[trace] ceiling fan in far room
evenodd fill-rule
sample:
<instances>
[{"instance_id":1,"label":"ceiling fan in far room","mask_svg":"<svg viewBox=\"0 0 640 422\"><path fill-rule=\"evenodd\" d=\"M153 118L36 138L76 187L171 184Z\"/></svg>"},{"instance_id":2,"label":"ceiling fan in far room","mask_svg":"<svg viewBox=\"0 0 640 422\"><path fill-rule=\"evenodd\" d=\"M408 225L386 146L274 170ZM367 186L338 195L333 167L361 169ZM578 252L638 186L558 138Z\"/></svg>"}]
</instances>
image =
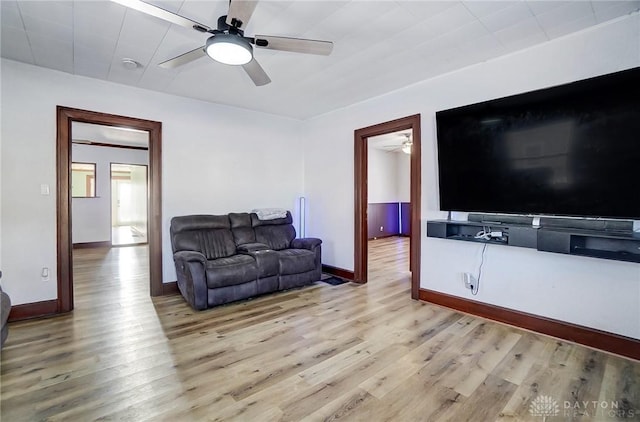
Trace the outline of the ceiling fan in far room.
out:
<instances>
[{"instance_id":1,"label":"ceiling fan in far room","mask_svg":"<svg viewBox=\"0 0 640 422\"><path fill-rule=\"evenodd\" d=\"M383 146L383 149L389 152L401 151L407 154L411 154L412 148L412 138L410 133L400 133L396 135L398 138L402 139L402 143L399 145L395 144L391 145Z\"/></svg>"},{"instance_id":2,"label":"ceiling fan in far room","mask_svg":"<svg viewBox=\"0 0 640 422\"><path fill-rule=\"evenodd\" d=\"M215 29L141 0L111 0L127 7L184 27L209 35L205 45L158 64L164 68L172 69L206 56L226 65L240 65L252 80L256 86L266 85L272 81L256 60L253 54L253 47L292 52L321 55L329 55L333 48L333 42L264 35L245 36L243 28L245 28L254 11L258 1L230 0L228 13L218 18L217 25Z\"/></svg>"}]
</instances>

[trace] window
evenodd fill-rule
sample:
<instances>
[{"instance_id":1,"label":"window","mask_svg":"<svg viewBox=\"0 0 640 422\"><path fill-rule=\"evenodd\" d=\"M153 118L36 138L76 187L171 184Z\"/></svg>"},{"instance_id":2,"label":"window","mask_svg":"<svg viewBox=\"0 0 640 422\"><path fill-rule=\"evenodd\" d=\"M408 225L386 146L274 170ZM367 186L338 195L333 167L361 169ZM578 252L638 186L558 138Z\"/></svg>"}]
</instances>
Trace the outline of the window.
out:
<instances>
[{"instance_id":1,"label":"window","mask_svg":"<svg viewBox=\"0 0 640 422\"><path fill-rule=\"evenodd\" d=\"M71 185L72 197L79 198L96 197L95 189L96 163L85 163L73 162L71 166Z\"/></svg>"}]
</instances>

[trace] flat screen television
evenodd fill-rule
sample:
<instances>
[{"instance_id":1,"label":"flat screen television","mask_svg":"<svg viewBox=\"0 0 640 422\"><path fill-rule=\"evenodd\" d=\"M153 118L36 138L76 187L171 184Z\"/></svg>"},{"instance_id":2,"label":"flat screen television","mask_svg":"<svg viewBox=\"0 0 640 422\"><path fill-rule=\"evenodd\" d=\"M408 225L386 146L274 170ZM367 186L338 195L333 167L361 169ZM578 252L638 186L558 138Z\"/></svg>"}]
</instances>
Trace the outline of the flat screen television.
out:
<instances>
[{"instance_id":1,"label":"flat screen television","mask_svg":"<svg viewBox=\"0 0 640 422\"><path fill-rule=\"evenodd\" d=\"M640 67L555 87L436 112L440 210L452 211L640 219Z\"/></svg>"}]
</instances>

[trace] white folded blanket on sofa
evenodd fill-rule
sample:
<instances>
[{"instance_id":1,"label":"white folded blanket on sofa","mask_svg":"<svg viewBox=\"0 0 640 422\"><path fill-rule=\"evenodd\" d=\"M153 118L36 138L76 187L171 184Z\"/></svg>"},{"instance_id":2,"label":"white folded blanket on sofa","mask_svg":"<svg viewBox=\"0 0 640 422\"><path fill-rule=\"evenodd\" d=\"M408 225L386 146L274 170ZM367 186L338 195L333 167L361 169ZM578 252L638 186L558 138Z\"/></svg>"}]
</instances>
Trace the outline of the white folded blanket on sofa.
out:
<instances>
[{"instance_id":1,"label":"white folded blanket on sofa","mask_svg":"<svg viewBox=\"0 0 640 422\"><path fill-rule=\"evenodd\" d=\"M287 210L280 208L263 208L261 209L254 209L250 211L257 214L258 219L263 220L271 220L275 219L284 218L287 216Z\"/></svg>"}]
</instances>

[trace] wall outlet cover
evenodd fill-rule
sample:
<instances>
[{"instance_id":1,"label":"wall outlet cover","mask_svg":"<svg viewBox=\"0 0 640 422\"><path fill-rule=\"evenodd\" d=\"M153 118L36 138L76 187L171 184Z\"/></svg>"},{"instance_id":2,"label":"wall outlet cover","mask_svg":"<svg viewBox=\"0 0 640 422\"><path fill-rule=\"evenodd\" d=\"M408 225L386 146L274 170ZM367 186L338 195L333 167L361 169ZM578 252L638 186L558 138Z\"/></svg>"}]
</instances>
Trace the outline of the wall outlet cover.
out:
<instances>
[{"instance_id":1,"label":"wall outlet cover","mask_svg":"<svg viewBox=\"0 0 640 422\"><path fill-rule=\"evenodd\" d=\"M475 277L470 273L463 273L462 276L463 281L466 288L471 289L473 284L475 284Z\"/></svg>"}]
</instances>

